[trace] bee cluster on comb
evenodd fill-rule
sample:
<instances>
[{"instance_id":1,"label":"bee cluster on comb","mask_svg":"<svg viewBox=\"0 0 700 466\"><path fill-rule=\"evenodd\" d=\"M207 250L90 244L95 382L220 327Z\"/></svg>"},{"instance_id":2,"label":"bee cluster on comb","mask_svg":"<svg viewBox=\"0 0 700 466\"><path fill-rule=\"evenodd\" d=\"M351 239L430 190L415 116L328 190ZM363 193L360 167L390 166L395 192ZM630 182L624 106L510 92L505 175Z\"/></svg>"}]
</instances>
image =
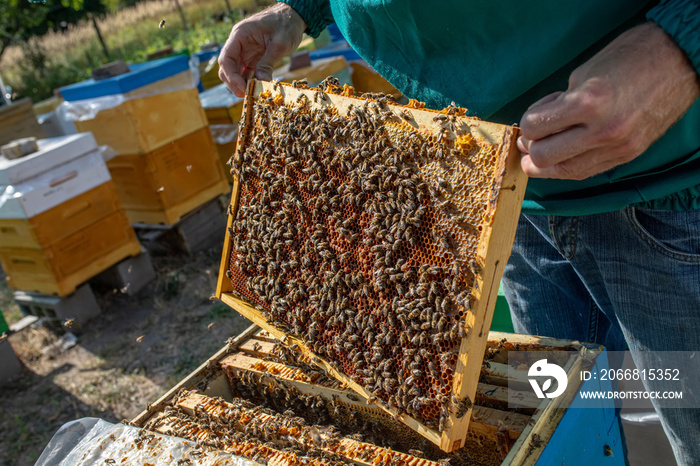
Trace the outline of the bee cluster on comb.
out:
<instances>
[{"instance_id":1,"label":"bee cluster on comb","mask_svg":"<svg viewBox=\"0 0 700 466\"><path fill-rule=\"evenodd\" d=\"M480 246L492 226L496 202L502 189L506 155L512 150L514 135L512 128L496 138L478 131L481 121L464 117L465 110L452 106L441 112L421 110L419 102L399 107L387 96L369 95L353 98L352 89L328 80L314 90L302 84L257 83L258 95L246 103L238 150L232 161L235 194L229 231L230 251L224 259L232 295L249 303L264 322L294 339L363 394L404 422L409 417L434 433L433 441L468 413L473 395L461 385L476 385L476 381L462 382L465 360L459 361L465 345L479 349L468 339L483 312L476 309L482 293L487 252ZM498 274L489 268L486 284Z\"/></svg>"}]
</instances>

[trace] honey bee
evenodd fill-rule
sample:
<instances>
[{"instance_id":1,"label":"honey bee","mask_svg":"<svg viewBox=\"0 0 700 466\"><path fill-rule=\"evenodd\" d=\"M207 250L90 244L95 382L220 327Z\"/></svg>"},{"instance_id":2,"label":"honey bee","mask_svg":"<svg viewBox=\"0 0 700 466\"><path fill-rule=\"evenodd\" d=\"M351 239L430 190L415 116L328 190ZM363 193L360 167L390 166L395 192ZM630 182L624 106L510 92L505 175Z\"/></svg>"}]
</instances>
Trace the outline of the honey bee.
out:
<instances>
[{"instance_id":1,"label":"honey bee","mask_svg":"<svg viewBox=\"0 0 700 466\"><path fill-rule=\"evenodd\" d=\"M74 319L68 319L64 322L64 326L68 328L72 328L75 323Z\"/></svg>"},{"instance_id":2,"label":"honey bee","mask_svg":"<svg viewBox=\"0 0 700 466\"><path fill-rule=\"evenodd\" d=\"M138 337L137 336L136 341L137 343L141 343L145 337L146 336L142 335Z\"/></svg>"}]
</instances>

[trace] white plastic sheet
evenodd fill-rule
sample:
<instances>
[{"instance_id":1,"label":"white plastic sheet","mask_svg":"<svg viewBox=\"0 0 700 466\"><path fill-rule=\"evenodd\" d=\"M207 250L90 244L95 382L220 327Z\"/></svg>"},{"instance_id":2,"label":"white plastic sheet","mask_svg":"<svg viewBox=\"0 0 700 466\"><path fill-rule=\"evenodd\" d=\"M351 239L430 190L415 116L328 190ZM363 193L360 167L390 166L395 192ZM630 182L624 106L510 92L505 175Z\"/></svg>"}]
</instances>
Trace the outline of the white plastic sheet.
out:
<instances>
[{"instance_id":1,"label":"white plastic sheet","mask_svg":"<svg viewBox=\"0 0 700 466\"><path fill-rule=\"evenodd\" d=\"M138 428L121 424L112 424L98 418L84 418L66 423L57 431L34 466L73 466L115 464L121 465L150 464L156 466L175 465L181 460L190 460L188 464L206 466L260 466L258 463L224 452L209 453L197 448L195 443L179 438L145 432ZM138 442L142 433L147 439Z\"/></svg>"},{"instance_id":2,"label":"white plastic sheet","mask_svg":"<svg viewBox=\"0 0 700 466\"><path fill-rule=\"evenodd\" d=\"M159 88L157 92L149 93L140 93L131 97L124 94L116 94L81 100L69 101L64 101L58 106L57 111L62 117L71 122L91 120L101 111L116 107L133 98L140 98L172 92L185 89L191 89L196 88L199 82L200 78L198 66L200 60L195 56L191 56L188 63L192 79L184 85L180 83L176 85L163 87Z\"/></svg>"},{"instance_id":3,"label":"white plastic sheet","mask_svg":"<svg viewBox=\"0 0 700 466\"><path fill-rule=\"evenodd\" d=\"M223 145L227 144L231 142L237 137L238 133L238 124L220 124L218 125L210 125L210 129L214 142L219 145Z\"/></svg>"}]
</instances>

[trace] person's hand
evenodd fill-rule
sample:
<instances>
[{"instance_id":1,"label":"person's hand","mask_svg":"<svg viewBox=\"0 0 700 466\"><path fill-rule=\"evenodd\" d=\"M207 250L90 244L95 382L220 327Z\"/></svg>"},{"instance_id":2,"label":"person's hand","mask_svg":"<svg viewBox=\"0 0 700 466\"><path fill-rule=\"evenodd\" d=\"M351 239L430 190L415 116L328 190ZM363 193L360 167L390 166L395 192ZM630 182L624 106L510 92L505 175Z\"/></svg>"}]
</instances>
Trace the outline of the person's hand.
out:
<instances>
[{"instance_id":1,"label":"person's hand","mask_svg":"<svg viewBox=\"0 0 700 466\"><path fill-rule=\"evenodd\" d=\"M273 67L281 58L294 52L301 41L306 25L303 19L290 7L284 3L277 4L241 21L234 26L219 56L219 77L235 95L241 97L245 94L246 82L254 74L256 78L263 80L272 80Z\"/></svg>"},{"instance_id":2,"label":"person's hand","mask_svg":"<svg viewBox=\"0 0 700 466\"><path fill-rule=\"evenodd\" d=\"M520 124L522 136L518 140L518 146L522 153L521 167L529 177L582 180L630 161L641 154L684 114L700 95L698 76L683 53L665 32L653 23L647 23L624 33L571 74L568 90L549 95L532 105L524 114Z\"/></svg>"}]
</instances>

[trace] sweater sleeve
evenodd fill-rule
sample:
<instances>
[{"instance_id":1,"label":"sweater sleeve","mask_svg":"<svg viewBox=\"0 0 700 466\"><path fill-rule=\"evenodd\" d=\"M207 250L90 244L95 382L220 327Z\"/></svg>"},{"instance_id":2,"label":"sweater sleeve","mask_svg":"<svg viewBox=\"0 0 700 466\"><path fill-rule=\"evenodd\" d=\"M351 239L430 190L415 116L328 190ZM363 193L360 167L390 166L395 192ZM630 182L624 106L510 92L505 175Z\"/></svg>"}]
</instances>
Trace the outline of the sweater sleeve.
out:
<instances>
[{"instance_id":1,"label":"sweater sleeve","mask_svg":"<svg viewBox=\"0 0 700 466\"><path fill-rule=\"evenodd\" d=\"M307 25L306 33L312 37L316 38L322 32L325 27L334 22L332 14L329 0L278 0L287 4L295 10L300 15Z\"/></svg>"},{"instance_id":2,"label":"sweater sleeve","mask_svg":"<svg viewBox=\"0 0 700 466\"><path fill-rule=\"evenodd\" d=\"M647 18L655 23L665 31L685 53L695 70L700 76L700 3L696 0L662 0L659 4L650 10L647 14Z\"/></svg>"}]
</instances>

